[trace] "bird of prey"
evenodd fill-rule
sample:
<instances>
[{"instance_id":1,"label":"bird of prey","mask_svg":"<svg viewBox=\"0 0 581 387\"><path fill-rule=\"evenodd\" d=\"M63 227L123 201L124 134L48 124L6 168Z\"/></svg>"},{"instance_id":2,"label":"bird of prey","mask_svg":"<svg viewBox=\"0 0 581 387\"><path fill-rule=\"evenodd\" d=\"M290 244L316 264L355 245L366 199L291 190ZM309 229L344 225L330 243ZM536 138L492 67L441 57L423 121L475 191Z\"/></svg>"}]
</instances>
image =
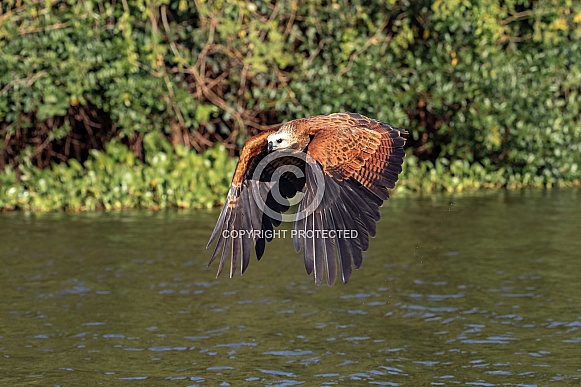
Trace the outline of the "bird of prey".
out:
<instances>
[{"instance_id":1,"label":"bird of prey","mask_svg":"<svg viewBox=\"0 0 581 387\"><path fill-rule=\"evenodd\" d=\"M290 121L250 138L243 147L225 203L209 241L207 247L217 240L208 266L220 255L218 277L229 257L231 278L239 266L242 275L248 267L253 243L257 259L262 258L266 243L276 236L274 228L286 220L293 223L291 234L296 252L302 249L307 273L314 274L314 282L319 285L325 276L328 286L334 285L339 271L343 284L350 279L352 267L359 268L362 262L362 252L368 249L370 236L376 235L376 223L380 217L379 207L389 198L388 188L394 188L405 156L404 145L409 132L355 113L336 113ZM286 214L293 207L294 213Z\"/></svg>"}]
</instances>

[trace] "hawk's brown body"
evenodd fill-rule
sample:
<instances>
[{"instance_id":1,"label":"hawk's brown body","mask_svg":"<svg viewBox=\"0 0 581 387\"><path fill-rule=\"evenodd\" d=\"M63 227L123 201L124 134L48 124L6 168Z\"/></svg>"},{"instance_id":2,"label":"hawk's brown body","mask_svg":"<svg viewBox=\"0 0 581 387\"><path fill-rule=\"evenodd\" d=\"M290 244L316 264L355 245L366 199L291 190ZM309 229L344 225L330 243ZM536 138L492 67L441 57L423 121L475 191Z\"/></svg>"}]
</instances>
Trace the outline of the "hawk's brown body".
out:
<instances>
[{"instance_id":1,"label":"hawk's brown body","mask_svg":"<svg viewBox=\"0 0 581 387\"><path fill-rule=\"evenodd\" d=\"M249 261L252 238L259 260L263 253L266 239L262 237L226 238L224 231L244 229L257 230L272 230L281 221L261 213L252 197L260 197L279 214L289 209L289 204L276 202L268 192L276 183L284 197L290 198L300 191L306 197L312 197L317 193L312 168L319 168L324 176L325 190L321 204L305 219L297 219L294 223L295 230L312 229L320 230L355 229L359 238L348 240L342 238L322 239L294 236L294 242L296 250L303 249L307 273L315 272L315 283L320 283L325 272L329 286L335 282L337 273L336 262L338 258L342 281L346 283L350 277L352 262L357 269L361 264L362 252L368 249L368 236L375 236L375 224L379 219L379 207L389 196L388 188L394 187L401 169L405 153L403 149L407 132L384 123L353 113L337 113L329 115L294 120L250 138L242 150L226 203L208 245L218 236L218 241L210 262L222 251L218 274L222 271L226 259L230 255L231 265L230 276L234 274L241 256L242 260L241 272L245 271ZM281 142L284 148L306 153L308 162L297 162L288 157L281 157L257 179L253 175L261 160L268 156L270 147L275 147ZM298 165L305 173L304 178L282 173L278 182L266 182L276 168L284 164ZM274 150L271 155L276 156L279 150Z\"/></svg>"}]
</instances>

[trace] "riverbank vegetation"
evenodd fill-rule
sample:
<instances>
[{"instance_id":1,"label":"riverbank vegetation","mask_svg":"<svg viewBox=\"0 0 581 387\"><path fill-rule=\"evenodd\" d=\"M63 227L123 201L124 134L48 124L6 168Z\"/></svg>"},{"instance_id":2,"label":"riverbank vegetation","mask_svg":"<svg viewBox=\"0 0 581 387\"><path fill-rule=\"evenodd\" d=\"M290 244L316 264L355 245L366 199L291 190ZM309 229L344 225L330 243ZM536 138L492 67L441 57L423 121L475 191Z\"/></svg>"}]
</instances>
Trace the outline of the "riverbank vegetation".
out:
<instances>
[{"instance_id":1,"label":"riverbank vegetation","mask_svg":"<svg viewBox=\"0 0 581 387\"><path fill-rule=\"evenodd\" d=\"M7 0L0 8L0 210L24 209L32 211L183 207L188 208L211 207L224 199L239 148L250 135L279 122L305 116L351 110L409 130L408 156L397 192L459 191L486 188L578 186L581 180L581 3L561 0L398 1L394 0L356 1L221 1L125 0L109 2L97 0L67 1Z\"/></svg>"}]
</instances>

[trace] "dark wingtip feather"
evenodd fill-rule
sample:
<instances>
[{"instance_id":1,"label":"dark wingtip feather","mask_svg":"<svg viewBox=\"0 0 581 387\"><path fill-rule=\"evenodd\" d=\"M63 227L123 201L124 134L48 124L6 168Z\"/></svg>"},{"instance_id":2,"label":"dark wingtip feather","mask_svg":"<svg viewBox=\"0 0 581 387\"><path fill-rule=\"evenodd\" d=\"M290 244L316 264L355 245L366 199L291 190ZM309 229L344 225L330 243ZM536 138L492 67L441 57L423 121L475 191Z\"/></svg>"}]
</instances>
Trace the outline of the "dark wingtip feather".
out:
<instances>
[{"instance_id":1,"label":"dark wingtip feather","mask_svg":"<svg viewBox=\"0 0 581 387\"><path fill-rule=\"evenodd\" d=\"M220 235L219 231L222 231L225 219L229 217L230 210L228 206L228 200L227 200L222 209L218 219L206 246L206 249L210 246L217 236Z\"/></svg>"},{"instance_id":2,"label":"dark wingtip feather","mask_svg":"<svg viewBox=\"0 0 581 387\"><path fill-rule=\"evenodd\" d=\"M207 266L210 266L213 262L217 256L219 252L219 248L221 247L223 243L223 239L221 237L216 244L211 257L208 263L207 262Z\"/></svg>"},{"instance_id":3,"label":"dark wingtip feather","mask_svg":"<svg viewBox=\"0 0 581 387\"><path fill-rule=\"evenodd\" d=\"M243 236L242 243L242 263L241 274L244 274L249 264L250 260L251 248L251 244L250 237L246 236Z\"/></svg>"},{"instance_id":4,"label":"dark wingtip feather","mask_svg":"<svg viewBox=\"0 0 581 387\"><path fill-rule=\"evenodd\" d=\"M265 246L266 242L264 238L261 238L256 241L255 250L257 258L257 260L260 260L264 254L265 250Z\"/></svg>"},{"instance_id":5,"label":"dark wingtip feather","mask_svg":"<svg viewBox=\"0 0 581 387\"><path fill-rule=\"evenodd\" d=\"M222 272L227 258L228 253L229 249L230 251L231 239L227 237L223 248L221 257L219 265L216 276L216 278L218 278Z\"/></svg>"}]
</instances>

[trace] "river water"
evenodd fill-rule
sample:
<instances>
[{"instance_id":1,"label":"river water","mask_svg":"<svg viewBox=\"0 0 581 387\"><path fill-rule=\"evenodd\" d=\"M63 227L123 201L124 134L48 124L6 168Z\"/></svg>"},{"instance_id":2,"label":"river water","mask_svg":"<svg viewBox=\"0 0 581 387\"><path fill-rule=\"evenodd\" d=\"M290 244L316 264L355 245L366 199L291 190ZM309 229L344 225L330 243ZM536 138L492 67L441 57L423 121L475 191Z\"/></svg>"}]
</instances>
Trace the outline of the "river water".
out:
<instances>
[{"instance_id":1,"label":"river water","mask_svg":"<svg viewBox=\"0 0 581 387\"><path fill-rule=\"evenodd\" d=\"M489 192L459 196L395 197L384 205L376 239L372 239L361 269L355 271L348 285L316 286L305 272L301 255L295 253L290 239L279 238L267 246L266 255L259 263L254 258L244 276L214 278L217 265L205 267L211 252L204 248L219 211L187 211L56 214L27 215L21 212L0 214L0 261L3 269L0 284L0 385L70 385L283 386L380 385L445 386L450 385L509 386L580 385L581 374L581 190L554 190L546 191Z\"/></svg>"}]
</instances>

